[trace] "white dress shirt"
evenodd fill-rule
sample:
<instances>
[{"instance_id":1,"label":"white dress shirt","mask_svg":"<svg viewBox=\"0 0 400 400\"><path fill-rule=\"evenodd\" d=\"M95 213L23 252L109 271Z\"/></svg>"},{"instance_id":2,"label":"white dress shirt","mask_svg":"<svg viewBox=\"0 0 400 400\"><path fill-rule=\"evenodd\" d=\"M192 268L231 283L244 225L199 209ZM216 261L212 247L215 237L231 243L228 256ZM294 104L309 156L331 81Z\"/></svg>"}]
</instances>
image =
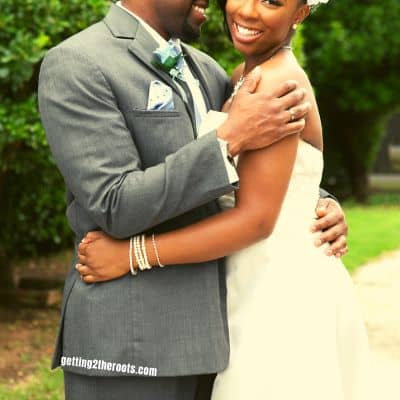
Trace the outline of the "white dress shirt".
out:
<instances>
[{"instance_id":1,"label":"white dress shirt","mask_svg":"<svg viewBox=\"0 0 400 400\"><path fill-rule=\"evenodd\" d=\"M214 110L206 119L207 113L207 109L204 97L200 89L200 82L194 77L192 72L186 62L184 61L183 77L189 88L192 95L194 105L197 130L199 136L212 131L219 127L225 118L217 117ZM228 153L226 141L222 140L218 138L218 140L224 161L228 177L231 184L237 183L239 180L236 169L232 164ZM154 29L142 19L122 5L120 0L115 4L137 19L159 45L163 47L167 44L167 41ZM201 127L203 121L207 120L208 131L204 133L205 129ZM177 46L181 49L180 39L173 38L173 40ZM179 83L175 81L174 82L182 92L182 88L179 88Z\"/></svg>"}]
</instances>

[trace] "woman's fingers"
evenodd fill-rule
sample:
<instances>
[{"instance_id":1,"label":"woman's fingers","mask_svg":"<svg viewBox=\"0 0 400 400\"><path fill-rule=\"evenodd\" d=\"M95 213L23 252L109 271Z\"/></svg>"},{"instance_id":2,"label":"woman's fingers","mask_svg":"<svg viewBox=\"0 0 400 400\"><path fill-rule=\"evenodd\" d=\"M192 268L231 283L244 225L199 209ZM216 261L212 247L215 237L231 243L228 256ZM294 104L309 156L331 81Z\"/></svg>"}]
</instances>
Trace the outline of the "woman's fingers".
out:
<instances>
[{"instance_id":1,"label":"woman's fingers","mask_svg":"<svg viewBox=\"0 0 400 400\"><path fill-rule=\"evenodd\" d=\"M87 255L87 244L83 242L79 242L81 243L78 246L78 254L81 255Z\"/></svg>"},{"instance_id":2,"label":"woman's fingers","mask_svg":"<svg viewBox=\"0 0 400 400\"><path fill-rule=\"evenodd\" d=\"M80 264L88 264L88 260L87 256L80 253L78 253L78 260Z\"/></svg>"},{"instance_id":3,"label":"woman's fingers","mask_svg":"<svg viewBox=\"0 0 400 400\"><path fill-rule=\"evenodd\" d=\"M88 244L102 237L105 234L101 231L91 231L87 233L82 240L81 243Z\"/></svg>"},{"instance_id":4,"label":"woman's fingers","mask_svg":"<svg viewBox=\"0 0 400 400\"><path fill-rule=\"evenodd\" d=\"M75 268L79 273L81 275L87 275L92 273L91 269L85 265L80 263L81 264L76 264Z\"/></svg>"},{"instance_id":5,"label":"woman's fingers","mask_svg":"<svg viewBox=\"0 0 400 400\"><path fill-rule=\"evenodd\" d=\"M82 281L84 281L86 283L94 283L98 281L93 275L84 275L86 276L81 276Z\"/></svg>"}]
</instances>

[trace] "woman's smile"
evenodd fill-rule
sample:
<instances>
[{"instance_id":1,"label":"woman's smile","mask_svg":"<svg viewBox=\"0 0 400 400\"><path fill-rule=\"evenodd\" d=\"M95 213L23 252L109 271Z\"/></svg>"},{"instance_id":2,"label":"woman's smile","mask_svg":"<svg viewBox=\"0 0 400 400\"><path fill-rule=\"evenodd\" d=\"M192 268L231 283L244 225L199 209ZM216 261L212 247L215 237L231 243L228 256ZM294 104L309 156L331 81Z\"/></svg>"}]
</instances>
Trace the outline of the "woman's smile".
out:
<instances>
[{"instance_id":1,"label":"woman's smile","mask_svg":"<svg viewBox=\"0 0 400 400\"><path fill-rule=\"evenodd\" d=\"M232 25L232 27L231 31L234 42L236 41L244 43L250 43L255 41L264 33L260 30L245 26L235 21L234 21Z\"/></svg>"}]
</instances>

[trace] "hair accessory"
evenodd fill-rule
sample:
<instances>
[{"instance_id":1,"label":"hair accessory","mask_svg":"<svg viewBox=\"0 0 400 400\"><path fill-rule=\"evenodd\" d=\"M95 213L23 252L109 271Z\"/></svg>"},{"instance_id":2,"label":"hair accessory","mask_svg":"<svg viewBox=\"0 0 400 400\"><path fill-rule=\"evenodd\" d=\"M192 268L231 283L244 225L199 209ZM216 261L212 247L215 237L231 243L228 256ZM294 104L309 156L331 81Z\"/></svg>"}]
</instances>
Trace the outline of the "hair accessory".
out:
<instances>
[{"instance_id":1,"label":"hair accessory","mask_svg":"<svg viewBox=\"0 0 400 400\"><path fill-rule=\"evenodd\" d=\"M298 24L295 23L295 25L294 23L292 27L294 31L295 30L298 28Z\"/></svg>"},{"instance_id":2,"label":"hair accessory","mask_svg":"<svg viewBox=\"0 0 400 400\"><path fill-rule=\"evenodd\" d=\"M329 0L307 0L307 4L310 6L316 6L322 3L325 4L329 2Z\"/></svg>"}]
</instances>

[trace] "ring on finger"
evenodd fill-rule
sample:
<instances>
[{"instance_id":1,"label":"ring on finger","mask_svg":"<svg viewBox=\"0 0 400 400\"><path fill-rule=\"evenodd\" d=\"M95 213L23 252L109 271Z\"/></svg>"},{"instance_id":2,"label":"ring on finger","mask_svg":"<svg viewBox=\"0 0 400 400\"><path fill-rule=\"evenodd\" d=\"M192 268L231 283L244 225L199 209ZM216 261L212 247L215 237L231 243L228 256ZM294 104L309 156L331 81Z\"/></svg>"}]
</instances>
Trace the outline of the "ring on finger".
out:
<instances>
[{"instance_id":1,"label":"ring on finger","mask_svg":"<svg viewBox=\"0 0 400 400\"><path fill-rule=\"evenodd\" d=\"M288 109L288 111L290 115L290 122L293 122L295 119L296 118L295 113L293 110L294 109Z\"/></svg>"}]
</instances>

